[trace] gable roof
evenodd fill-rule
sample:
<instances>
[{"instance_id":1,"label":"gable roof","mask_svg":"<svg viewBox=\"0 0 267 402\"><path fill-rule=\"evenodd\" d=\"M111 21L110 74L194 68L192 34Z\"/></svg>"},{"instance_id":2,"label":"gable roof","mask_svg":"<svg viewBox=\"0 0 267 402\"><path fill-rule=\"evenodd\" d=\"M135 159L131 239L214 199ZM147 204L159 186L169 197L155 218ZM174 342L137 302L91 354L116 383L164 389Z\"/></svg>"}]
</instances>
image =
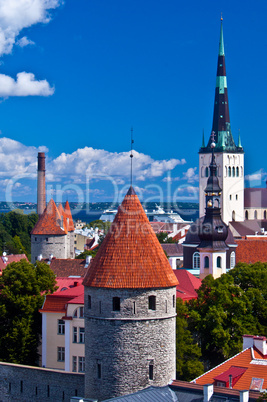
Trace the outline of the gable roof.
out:
<instances>
[{"instance_id":1,"label":"gable roof","mask_svg":"<svg viewBox=\"0 0 267 402\"><path fill-rule=\"evenodd\" d=\"M181 298L183 300L187 300L196 299L198 296L196 291L201 285L201 280L194 275L189 272L185 269L177 269L173 271L179 283L176 287L176 296L177 298Z\"/></svg>"},{"instance_id":2,"label":"gable roof","mask_svg":"<svg viewBox=\"0 0 267 402\"><path fill-rule=\"evenodd\" d=\"M267 388L267 354L265 357L254 348L247 348L233 357L218 366L217 366L194 380L198 384L209 384L214 383L215 378L217 379L219 375L224 374L233 366L238 367L243 369L246 368L246 369L237 381L233 385L233 389L243 390L246 389L251 389L251 384L253 378L263 379L263 388Z\"/></svg>"},{"instance_id":3,"label":"gable roof","mask_svg":"<svg viewBox=\"0 0 267 402\"><path fill-rule=\"evenodd\" d=\"M109 231L100 247L98 252L91 262L87 271L83 284L85 286L115 288L163 288L176 286L178 282L145 213L139 200L131 186L119 208L113 223Z\"/></svg>"},{"instance_id":4,"label":"gable roof","mask_svg":"<svg viewBox=\"0 0 267 402\"><path fill-rule=\"evenodd\" d=\"M85 259L61 259L53 258L49 265L50 265L51 270L55 273L56 277L68 277L73 276L84 277L85 274L87 270L86 261Z\"/></svg>"},{"instance_id":5,"label":"gable roof","mask_svg":"<svg viewBox=\"0 0 267 402\"><path fill-rule=\"evenodd\" d=\"M31 232L32 235L64 235L68 233L68 231L74 231L74 226L72 217L71 212L68 201L67 200L65 207L65 211L60 203L58 207L57 207L53 199L51 199Z\"/></svg>"},{"instance_id":6,"label":"gable roof","mask_svg":"<svg viewBox=\"0 0 267 402\"><path fill-rule=\"evenodd\" d=\"M163 249L167 254L168 257L181 256L183 256L183 247L181 244L175 243L161 243L161 245Z\"/></svg>"},{"instance_id":7,"label":"gable roof","mask_svg":"<svg viewBox=\"0 0 267 402\"><path fill-rule=\"evenodd\" d=\"M236 240L236 242L238 246L236 250L236 262L242 262L246 263L251 264L258 262L258 261L263 262L267 262L267 239L265 236L265 239L257 238L250 239L250 238Z\"/></svg>"},{"instance_id":8,"label":"gable roof","mask_svg":"<svg viewBox=\"0 0 267 402\"><path fill-rule=\"evenodd\" d=\"M27 262L29 260L25 254L11 254L9 255L4 255L0 257L0 274L2 273L3 269L5 269L7 265L13 262L18 262L22 260L22 259L26 259Z\"/></svg>"},{"instance_id":9,"label":"gable roof","mask_svg":"<svg viewBox=\"0 0 267 402\"><path fill-rule=\"evenodd\" d=\"M46 295L44 303L42 309L38 310L41 312L60 313L65 314L67 311L67 304L84 304L84 288L81 284L69 289L59 291L59 290L54 293L50 295Z\"/></svg>"}]
</instances>

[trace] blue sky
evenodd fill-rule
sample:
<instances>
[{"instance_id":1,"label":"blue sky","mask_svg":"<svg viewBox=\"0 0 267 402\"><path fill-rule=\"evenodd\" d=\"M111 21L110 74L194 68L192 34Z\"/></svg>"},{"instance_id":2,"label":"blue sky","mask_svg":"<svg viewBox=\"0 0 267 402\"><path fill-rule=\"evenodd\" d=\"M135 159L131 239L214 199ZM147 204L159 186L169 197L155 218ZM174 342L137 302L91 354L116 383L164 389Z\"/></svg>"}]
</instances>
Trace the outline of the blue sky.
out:
<instances>
[{"instance_id":1,"label":"blue sky","mask_svg":"<svg viewBox=\"0 0 267 402\"><path fill-rule=\"evenodd\" d=\"M221 13L224 19L224 33L230 114L233 137L237 140L239 128L245 153L245 172L249 186L265 186L266 174L266 155L267 60L266 51L267 39L266 20L267 4L265 0L251 1L209 1L145 0L2 0L0 7L0 94L1 98L0 109L0 199L36 201L36 158L38 150L46 151L48 195L57 200L111 201L124 194L129 184L130 159L129 155L131 126L134 131L134 183L141 199L159 201L164 199L197 201L198 181L198 151L202 141L203 129L207 140L211 131Z\"/></svg>"}]
</instances>

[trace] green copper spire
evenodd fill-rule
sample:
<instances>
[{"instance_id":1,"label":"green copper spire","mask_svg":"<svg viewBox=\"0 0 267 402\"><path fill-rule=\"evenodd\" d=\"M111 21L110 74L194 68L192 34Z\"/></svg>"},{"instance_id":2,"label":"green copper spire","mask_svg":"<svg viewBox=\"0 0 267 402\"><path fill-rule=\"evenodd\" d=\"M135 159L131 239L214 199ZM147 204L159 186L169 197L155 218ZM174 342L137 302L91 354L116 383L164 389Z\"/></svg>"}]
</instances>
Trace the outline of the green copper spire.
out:
<instances>
[{"instance_id":1,"label":"green copper spire","mask_svg":"<svg viewBox=\"0 0 267 402\"><path fill-rule=\"evenodd\" d=\"M241 141L240 132L239 130L238 141L238 147L241 148L242 148Z\"/></svg>"},{"instance_id":2,"label":"green copper spire","mask_svg":"<svg viewBox=\"0 0 267 402\"><path fill-rule=\"evenodd\" d=\"M223 56L225 55L224 52L224 47L223 32L223 22L222 24L223 19L221 16L221 26L220 35L219 50L219 56Z\"/></svg>"}]
</instances>

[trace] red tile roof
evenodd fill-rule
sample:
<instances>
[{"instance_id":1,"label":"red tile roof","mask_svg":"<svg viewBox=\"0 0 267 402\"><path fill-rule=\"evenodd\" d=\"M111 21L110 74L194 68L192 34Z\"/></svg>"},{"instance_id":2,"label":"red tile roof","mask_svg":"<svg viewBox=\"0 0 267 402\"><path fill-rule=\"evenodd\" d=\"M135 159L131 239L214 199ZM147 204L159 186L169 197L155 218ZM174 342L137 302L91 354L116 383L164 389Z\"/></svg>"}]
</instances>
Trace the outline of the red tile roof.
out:
<instances>
[{"instance_id":1,"label":"red tile roof","mask_svg":"<svg viewBox=\"0 0 267 402\"><path fill-rule=\"evenodd\" d=\"M28 259L26 255L24 254L9 254L11 255L1 256L0 259L0 275L5 267L6 268L7 265L13 262L18 262L22 260L22 259L26 259L28 262Z\"/></svg>"},{"instance_id":2,"label":"red tile roof","mask_svg":"<svg viewBox=\"0 0 267 402\"><path fill-rule=\"evenodd\" d=\"M40 312L49 312L66 314L67 308L67 304L73 304L71 303L80 304L84 304L84 286L80 285L73 287L74 288L58 291L51 295L47 295L43 306Z\"/></svg>"},{"instance_id":3,"label":"red tile roof","mask_svg":"<svg viewBox=\"0 0 267 402\"><path fill-rule=\"evenodd\" d=\"M76 284L81 285L82 285L83 278L64 277L57 277L56 280L56 284L58 288L57 293L64 290L73 288Z\"/></svg>"},{"instance_id":4,"label":"red tile roof","mask_svg":"<svg viewBox=\"0 0 267 402\"><path fill-rule=\"evenodd\" d=\"M74 229L73 221L68 201L66 202L65 207L65 211L60 203L58 208L52 198L48 204L46 208L33 229L31 233L33 235L65 235L69 231L73 231Z\"/></svg>"},{"instance_id":5,"label":"red tile roof","mask_svg":"<svg viewBox=\"0 0 267 402\"><path fill-rule=\"evenodd\" d=\"M115 288L163 288L176 286L178 282L174 274L159 242L142 207L140 201L131 186L119 208L111 228L100 247L98 252L91 262L88 269L83 283L85 286Z\"/></svg>"},{"instance_id":6,"label":"red tile roof","mask_svg":"<svg viewBox=\"0 0 267 402\"><path fill-rule=\"evenodd\" d=\"M267 239L255 238L251 239L249 238L245 239L235 240L238 246L236 249L236 262L243 262L251 264L258 262L258 261L263 262L267 262Z\"/></svg>"},{"instance_id":7,"label":"red tile roof","mask_svg":"<svg viewBox=\"0 0 267 402\"><path fill-rule=\"evenodd\" d=\"M201 285L201 281L200 279L196 277L185 269L178 269L173 271L179 283L176 287L176 297L185 300L197 299L198 296L196 291Z\"/></svg>"},{"instance_id":8,"label":"red tile roof","mask_svg":"<svg viewBox=\"0 0 267 402\"><path fill-rule=\"evenodd\" d=\"M51 262L50 261L50 266L51 270L55 273L56 277L66 277L75 276L84 277L85 274L87 270L86 261L85 259L59 259L53 258Z\"/></svg>"},{"instance_id":9,"label":"red tile roof","mask_svg":"<svg viewBox=\"0 0 267 402\"><path fill-rule=\"evenodd\" d=\"M250 389L252 378L258 378L263 379L263 388L267 388L267 356L264 356L257 352L255 348L248 348L211 370L194 380L198 384L209 384L214 383L215 378L217 379L219 375L226 374L229 369L234 366L242 369L246 369L237 381L233 384L233 388L240 390Z\"/></svg>"},{"instance_id":10,"label":"red tile roof","mask_svg":"<svg viewBox=\"0 0 267 402\"><path fill-rule=\"evenodd\" d=\"M167 254L168 257L183 256L183 247L181 244L175 243L162 243L161 245L163 249Z\"/></svg>"},{"instance_id":11,"label":"red tile roof","mask_svg":"<svg viewBox=\"0 0 267 402\"><path fill-rule=\"evenodd\" d=\"M72 216L71 211L69 204L68 200L67 202L66 200L65 207L64 211L67 219L68 229L69 232L72 231L76 230L75 229Z\"/></svg>"}]
</instances>

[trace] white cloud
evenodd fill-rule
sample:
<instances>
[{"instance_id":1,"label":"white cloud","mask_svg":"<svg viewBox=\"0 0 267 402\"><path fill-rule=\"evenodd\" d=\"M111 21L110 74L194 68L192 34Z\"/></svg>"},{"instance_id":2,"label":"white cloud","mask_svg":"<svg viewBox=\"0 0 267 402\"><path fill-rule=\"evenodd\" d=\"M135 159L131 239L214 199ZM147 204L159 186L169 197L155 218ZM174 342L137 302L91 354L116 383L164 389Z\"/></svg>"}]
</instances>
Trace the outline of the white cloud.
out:
<instances>
[{"instance_id":1,"label":"white cloud","mask_svg":"<svg viewBox=\"0 0 267 402\"><path fill-rule=\"evenodd\" d=\"M22 29L27 28L38 23L48 23L51 18L50 12L64 2L61 0L0 0L0 56L4 54L9 54L11 53L17 37Z\"/></svg>"},{"instance_id":2,"label":"white cloud","mask_svg":"<svg viewBox=\"0 0 267 402\"><path fill-rule=\"evenodd\" d=\"M254 174L245 175L245 180L250 181L250 182L253 181L261 182L266 176L266 173L261 169L262 170L252 173Z\"/></svg>"},{"instance_id":3,"label":"white cloud","mask_svg":"<svg viewBox=\"0 0 267 402\"><path fill-rule=\"evenodd\" d=\"M64 176L75 175L80 176L85 174L88 178L103 179L108 177L112 177L117 181L117 177L122 178L130 178L130 152L113 153L100 149L94 149L90 147L86 147L69 154L63 153L53 161L50 170L56 175ZM176 166L184 163L184 160L173 159L167 160L154 160L148 155L133 151L133 175L137 180L142 181L149 178L154 178L162 176L166 171L173 170Z\"/></svg>"},{"instance_id":4,"label":"white cloud","mask_svg":"<svg viewBox=\"0 0 267 402\"><path fill-rule=\"evenodd\" d=\"M34 74L30 73L22 72L17 74L17 80L14 80L13 78L3 74L0 74L0 97L6 98L10 96L20 96L18 97L27 96L51 96L54 92L54 88L50 86L46 80L36 80Z\"/></svg>"},{"instance_id":5,"label":"white cloud","mask_svg":"<svg viewBox=\"0 0 267 402\"><path fill-rule=\"evenodd\" d=\"M195 173L197 169L197 167L193 167L195 168L188 168L188 170L187 171L183 173L183 179L187 180L190 183L194 183L192 182L198 181L198 175Z\"/></svg>"},{"instance_id":6,"label":"white cloud","mask_svg":"<svg viewBox=\"0 0 267 402\"><path fill-rule=\"evenodd\" d=\"M21 38L16 41L16 45L18 45L18 46L23 48L24 47L25 47L29 45L35 45L35 42L27 38L27 36L25 36Z\"/></svg>"}]
</instances>

